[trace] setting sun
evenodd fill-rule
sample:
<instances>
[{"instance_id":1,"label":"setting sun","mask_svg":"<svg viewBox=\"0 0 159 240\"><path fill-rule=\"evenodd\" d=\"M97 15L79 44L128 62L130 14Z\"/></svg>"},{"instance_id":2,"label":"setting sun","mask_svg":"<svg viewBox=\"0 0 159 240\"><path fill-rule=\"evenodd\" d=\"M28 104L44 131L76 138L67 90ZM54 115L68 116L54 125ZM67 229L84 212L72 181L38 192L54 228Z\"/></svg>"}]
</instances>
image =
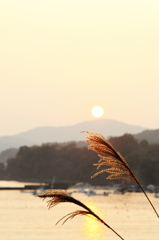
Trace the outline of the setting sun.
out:
<instances>
[{"instance_id":1,"label":"setting sun","mask_svg":"<svg viewBox=\"0 0 159 240\"><path fill-rule=\"evenodd\" d=\"M95 106L92 110L92 115L97 118L98 118L102 116L104 112L103 108L99 106Z\"/></svg>"}]
</instances>

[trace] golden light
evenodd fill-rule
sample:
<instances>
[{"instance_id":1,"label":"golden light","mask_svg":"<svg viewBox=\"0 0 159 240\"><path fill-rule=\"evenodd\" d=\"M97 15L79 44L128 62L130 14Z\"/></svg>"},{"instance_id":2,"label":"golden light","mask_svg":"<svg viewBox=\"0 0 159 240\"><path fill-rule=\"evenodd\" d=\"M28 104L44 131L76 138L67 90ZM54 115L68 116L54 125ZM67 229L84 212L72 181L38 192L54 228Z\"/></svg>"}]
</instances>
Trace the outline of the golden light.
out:
<instances>
[{"instance_id":1,"label":"golden light","mask_svg":"<svg viewBox=\"0 0 159 240\"><path fill-rule=\"evenodd\" d=\"M92 110L92 115L97 118L101 117L104 113L104 112L103 108L99 106L95 106Z\"/></svg>"},{"instance_id":2,"label":"golden light","mask_svg":"<svg viewBox=\"0 0 159 240\"><path fill-rule=\"evenodd\" d=\"M81 229L83 237L83 239L91 240L94 239L98 240L105 239L106 236L108 231L108 228L104 228L106 227L92 218L87 216L85 216L85 221L84 221L82 226ZM100 209L96 206L94 201L86 201L86 205L96 213L98 214L96 215L101 215Z\"/></svg>"}]
</instances>

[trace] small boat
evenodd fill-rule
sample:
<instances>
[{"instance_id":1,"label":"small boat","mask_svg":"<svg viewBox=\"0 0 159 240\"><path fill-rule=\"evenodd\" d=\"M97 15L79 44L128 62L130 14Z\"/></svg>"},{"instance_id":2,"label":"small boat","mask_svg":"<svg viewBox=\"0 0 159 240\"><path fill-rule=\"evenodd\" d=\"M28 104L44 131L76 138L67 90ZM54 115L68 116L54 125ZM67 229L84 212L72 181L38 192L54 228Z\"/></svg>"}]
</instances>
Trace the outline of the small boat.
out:
<instances>
[{"instance_id":1,"label":"small boat","mask_svg":"<svg viewBox=\"0 0 159 240\"><path fill-rule=\"evenodd\" d=\"M92 195L99 196L107 196L111 193L109 192L97 193L93 190L88 190L86 194L89 196L94 196Z\"/></svg>"},{"instance_id":2,"label":"small boat","mask_svg":"<svg viewBox=\"0 0 159 240\"><path fill-rule=\"evenodd\" d=\"M159 198L159 193L155 193L155 197L154 195L155 198Z\"/></svg>"},{"instance_id":3,"label":"small boat","mask_svg":"<svg viewBox=\"0 0 159 240\"><path fill-rule=\"evenodd\" d=\"M87 191L83 189L80 189L74 192L79 193L83 193L87 194Z\"/></svg>"},{"instance_id":4,"label":"small boat","mask_svg":"<svg viewBox=\"0 0 159 240\"><path fill-rule=\"evenodd\" d=\"M91 190L88 190L86 193L87 196L97 195L95 191Z\"/></svg>"},{"instance_id":5,"label":"small boat","mask_svg":"<svg viewBox=\"0 0 159 240\"><path fill-rule=\"evenodd\" d=\"M37 195L38 194L37 190L33 190L32 193L32 195Z\"/></svg>"}]
</instances>

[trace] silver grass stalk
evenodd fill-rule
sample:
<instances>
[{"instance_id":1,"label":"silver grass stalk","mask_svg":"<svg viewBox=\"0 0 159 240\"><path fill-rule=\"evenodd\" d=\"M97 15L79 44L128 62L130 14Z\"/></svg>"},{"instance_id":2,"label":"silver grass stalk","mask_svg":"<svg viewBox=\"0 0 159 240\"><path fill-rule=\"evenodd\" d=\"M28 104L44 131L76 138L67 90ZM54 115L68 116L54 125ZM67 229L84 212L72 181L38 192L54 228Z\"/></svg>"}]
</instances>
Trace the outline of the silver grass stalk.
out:
<instances>
[{"instance_id":1,"label":"silver grass stalk","mask_svg":"<svg viewBox=\"0 0 159 240\"><path fill-rule=\"evenodd\" d=\"M48 207L49 209L61 203L67 202L76 204L77 205L85 209L86 210L78 210L68 214L61 218L56 224L57 224L62 220L64 220L63 225L68 219L72 219L76 216L79 215L92 217L97 221L103 224L113 231L120 239L124 240L116 231L107 224L97 215L88 207L84 204L78 200L72 197L62 190L47 190L43 193L36 196L39 197L43 199L50 199L46 202L48 203Z\"/></svg>"},{"instance_id":2,"label":"silver grass stalk","mask_svg":"<svg viewBox=\"0 0 159 240\"><path fill-rule=\"evenodd\" d=\"M99 159L98 163L92 165L96 165L98 170L101 166L106 166L110 167L100 171L99 171L92 176L92 178L102 173L106 172L110 174L106 179L123 179L128 180L132 182L138 186L142 191L152 207L156 214L159 219L159 215L142 187L134 175L124 157L118 152L115 149L108 140L105 139L101 134L88 131L82 131L87 133L88 135L86 138L86 142L92 144L88 145L88 149L90 149L98 153ZM100 154L104 154L104 156L102 155Z\"/></svg>"}]
</instances>

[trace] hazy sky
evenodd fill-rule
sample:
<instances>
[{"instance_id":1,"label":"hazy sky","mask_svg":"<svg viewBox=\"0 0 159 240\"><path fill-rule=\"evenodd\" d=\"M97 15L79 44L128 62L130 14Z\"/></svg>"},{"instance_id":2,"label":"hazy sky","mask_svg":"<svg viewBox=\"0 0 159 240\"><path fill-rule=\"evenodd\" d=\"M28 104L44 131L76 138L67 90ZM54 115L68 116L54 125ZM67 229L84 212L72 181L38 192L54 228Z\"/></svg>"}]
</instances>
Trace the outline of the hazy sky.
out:
<instances>
[{"instance_id":1,"label":"hazy sky","mask_svg":"<svg viewBox=\"0 0 159 240\"><path fill-rule=\"evenodd\" d=\"M149 128L159 128L159 110L158 106L159 100L159 0L153 0L30 0L0 0L0 126L0 136L14 134L40 126L55 126L72 125L80 122L94 119L90 110L96 105L102 106L105 112L103 117Z\"/></svg>"}]
</instances>

